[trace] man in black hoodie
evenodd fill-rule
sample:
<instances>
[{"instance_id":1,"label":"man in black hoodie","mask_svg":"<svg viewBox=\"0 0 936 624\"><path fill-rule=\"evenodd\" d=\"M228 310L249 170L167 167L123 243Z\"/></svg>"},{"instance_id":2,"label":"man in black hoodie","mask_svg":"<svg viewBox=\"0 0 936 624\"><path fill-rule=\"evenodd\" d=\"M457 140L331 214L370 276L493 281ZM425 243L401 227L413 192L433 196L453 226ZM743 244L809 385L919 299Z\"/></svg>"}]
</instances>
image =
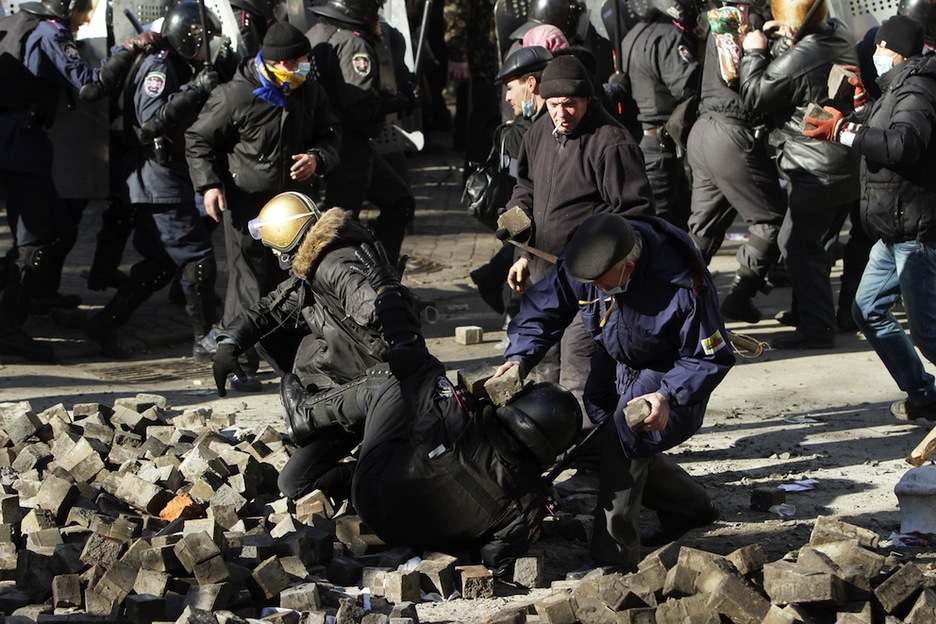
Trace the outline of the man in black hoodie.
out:
<instances>
[{"instance_id":1,"label":"man in black hoodie","mask_svg":"<svg viewBox=\"0 0 936 624\"><path fill-rule=\"evenodd\" d=\"M852 308L856 323L907 397L892 404L889 410L896 418L936 420L936 387L933 375L925 370L914 344L931 363L936 363L936 231L936 187L933 180L936 162L933 134L936 123L936 55L923 53L924 26L913 17L897 15L885 20L875 38L876 49L873 59L882 93L867 113L849 121L836 108L826 107L831 116L828 120L805 119L817 128L803 132L813 138L845 144L861 155L861 218L868 234L878 238L872 249ZM898 297L902 298L913 340L907 335L891 311Z\"/></svg>"}]
</instances>

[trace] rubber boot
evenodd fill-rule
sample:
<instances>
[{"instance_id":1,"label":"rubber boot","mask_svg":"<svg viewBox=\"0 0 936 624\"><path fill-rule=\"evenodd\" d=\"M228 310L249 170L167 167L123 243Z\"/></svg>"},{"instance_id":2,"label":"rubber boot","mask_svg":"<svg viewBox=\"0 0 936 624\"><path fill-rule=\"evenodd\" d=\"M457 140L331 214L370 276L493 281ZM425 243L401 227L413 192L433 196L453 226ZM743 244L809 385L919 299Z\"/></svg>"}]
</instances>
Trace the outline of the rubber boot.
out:
<instances>
[{"instance_id":1,"label":"rubber boot","mask_svg":"<svg viewBox=\"0 0 936 624\"><path fill-rule=\"evenodd\" d=\"M721 313L726 319L751 323L756 323L760 321L763 313L753 304L753 299L764 283L764 279L753 275L745 275L739 271L735 276L728 293L723 300L721 306Z\"/></svg>"}]
</instances>

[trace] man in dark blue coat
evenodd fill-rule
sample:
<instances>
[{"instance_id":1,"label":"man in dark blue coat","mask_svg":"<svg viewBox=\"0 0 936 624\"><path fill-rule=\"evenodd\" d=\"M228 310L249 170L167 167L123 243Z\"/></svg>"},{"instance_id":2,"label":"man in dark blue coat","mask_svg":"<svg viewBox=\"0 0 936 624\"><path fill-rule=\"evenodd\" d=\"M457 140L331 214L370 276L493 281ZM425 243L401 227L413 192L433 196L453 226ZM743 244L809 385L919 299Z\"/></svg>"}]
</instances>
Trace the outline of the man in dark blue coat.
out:
<instances>
[{"instance_id":1,"label":"man in dark blue coat","mask_svg":"<svg viewBox=\"0 0 936 624\"><path fill-rule=\"evenodd\" d=\"M590 554L596 563L635 568L639 558L638 538L645 546L658 546L717 519L717 511L705 490L663 452L685 441L701 427L708 398L736 360L728 345L714 285L702 257L687 235L661 219L600 213L583 221L549 274L525 292L520 311L507 330L510 343L498 375L517 365L523 373L535 365L579 311L588 332L604 348L597 351L583 398L594 423L613 417L614 427L606 427L599 436L600 458L599 495ZM651 412L636 432L628 427L623 416L625 406L642 398L650 402ZM662 527L638 537L637 525L641 505L657 511Z\"/></svg>"}]
</instances>

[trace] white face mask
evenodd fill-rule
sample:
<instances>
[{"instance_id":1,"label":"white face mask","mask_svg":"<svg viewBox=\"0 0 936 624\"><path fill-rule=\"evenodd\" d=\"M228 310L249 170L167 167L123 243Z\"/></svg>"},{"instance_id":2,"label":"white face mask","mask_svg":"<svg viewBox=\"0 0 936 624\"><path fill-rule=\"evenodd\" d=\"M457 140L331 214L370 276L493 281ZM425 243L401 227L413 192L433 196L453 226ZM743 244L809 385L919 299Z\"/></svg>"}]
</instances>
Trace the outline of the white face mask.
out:
<instances>
[{"instance_id":1,"label":"white face mask","mask_svg":"<svg viewBox=\"0 0 936 624\"><path fill-rule=\"evenodd\" d=\"M878 76L882 76L893 68L895 57L887 55L874 54L872 58L874 66Z\"/></svg>"}]
</instances>

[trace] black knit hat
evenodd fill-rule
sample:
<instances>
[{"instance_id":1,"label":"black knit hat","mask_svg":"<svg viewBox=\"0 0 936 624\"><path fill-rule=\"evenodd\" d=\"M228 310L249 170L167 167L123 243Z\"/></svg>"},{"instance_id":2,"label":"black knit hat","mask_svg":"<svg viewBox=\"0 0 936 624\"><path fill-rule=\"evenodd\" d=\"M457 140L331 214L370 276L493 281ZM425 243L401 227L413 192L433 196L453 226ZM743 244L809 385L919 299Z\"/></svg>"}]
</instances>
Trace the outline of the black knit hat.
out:
<instances>
[{"instance_id":1,"label":"black knit hat","mask_svg":"<svg viewBox=\"0 0 936 624\"><path fill-rule=\"evenodd\" d=\"M557 56L548 64L543 72L540 87L540 96L546 99L557 97L594 97L594 87L584 66L578 59L570 55Z\"/></svg>"},{"instance_id":2,"label":"black knit hat","mask_svg":"<svg viewBox=\"0 0 936 624\"><path fill-rule=\"evenodd\" d=\"M878 30L875 39L875 44L880 45L907 58L922 54L924 40L924 28L922 23L913 17L902 15L896 15L885 20Z\"/></svg>"},{"instance_id":3,"label":"black knit hat","mask_svg":"<svg viewBox=\"0 0 936 624\"><path fill-rule=\"evenodd\" d=\"M542 71L553 58L552 52L541 46L530 46L520 48L508 56L504 61L500 71L496 77L497 82L508 82L513 79Z\"/></svg>"},{"instance_id":4,"label":"black knit hat","mask_svg":"<svg viewBox=\"0 0 936 624\"><path fill-rule=\"evenodd\" d=\"M260 54L265 61L279 61L296 59L311 53L311 44L302 32L294 26L286 22L275 22L268 30L261 45Z\"/></svg>"},{"instance_id":5,"label":"black knit hat","mask_svg":"<svg viewBox=\"0 0 936 624\"><path fill-rule=\"evenodd\" d=\"M634 247L636 238L633 227L625 217L610 213L599 213L587 218L578 228L565 248L564 255L568 269L572 276L581 281L592 281L604 275L617 263L624 259Z\"/></svg>"}]
</instances>

